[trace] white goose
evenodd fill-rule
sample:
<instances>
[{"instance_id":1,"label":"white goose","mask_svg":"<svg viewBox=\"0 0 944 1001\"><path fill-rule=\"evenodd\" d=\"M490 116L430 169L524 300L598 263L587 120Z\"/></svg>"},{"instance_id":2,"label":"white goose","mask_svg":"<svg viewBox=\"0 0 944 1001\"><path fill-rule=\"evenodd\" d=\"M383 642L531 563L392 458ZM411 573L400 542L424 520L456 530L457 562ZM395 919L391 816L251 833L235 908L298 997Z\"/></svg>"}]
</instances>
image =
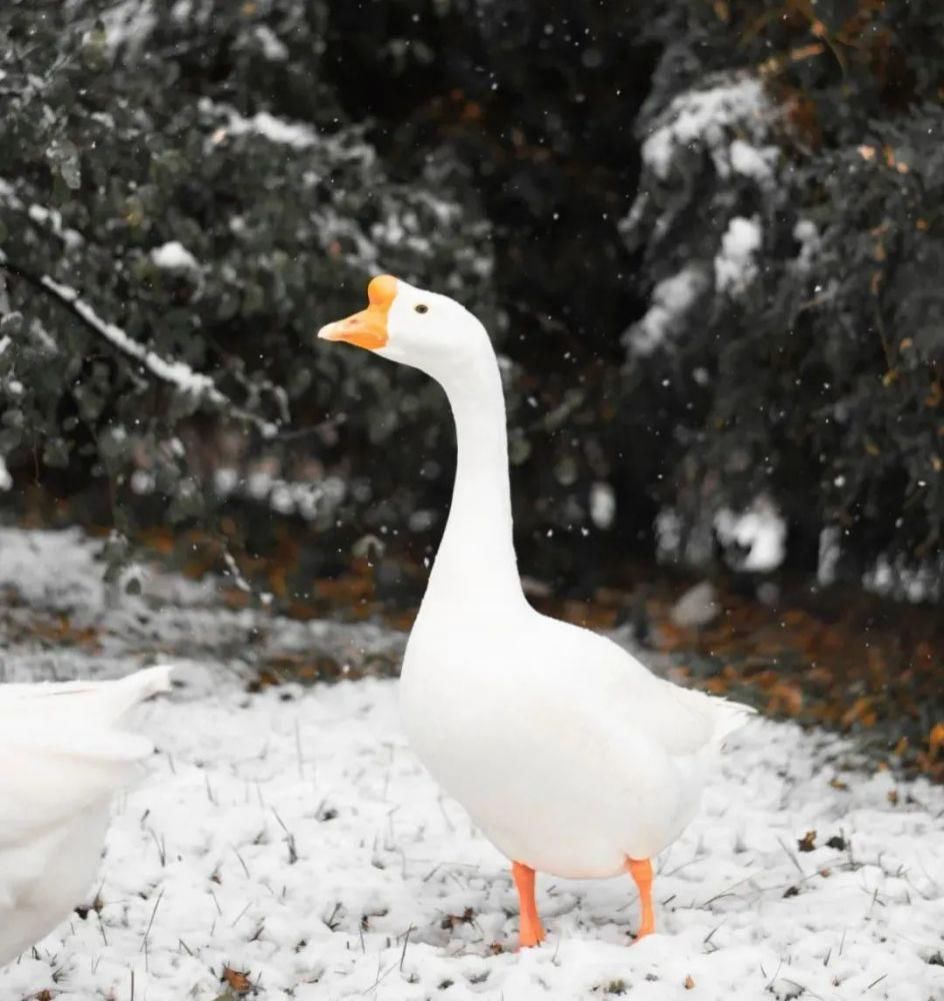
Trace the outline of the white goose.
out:
<instances>
[{"instance_id":1,"label":"white goose","mask_svg":"<svg viewBox=\"0 0 944 1001\"><path fill-rule=\"evenodd\" d=\"M150 740L117 728L120 720L136 703L169 688L170 667L153 667L114 681L0 685L0 967L55 928L84 898L99 867L112 794L129 780L138 761L154 751Z\"/></svg>"},{"instance_id":2,"label":"white goose","mask_svg":"<svg viewBox=\"0 0 944 1001\"><path fill-rule=\"evenodd\" d=\"M743 724L752 709L663 681L612 641L587 630L541 615L527 603L521 587L513 544L504 398L497 360L483 324L457 302L385 275L369 282L367 309L319 330L319 338L350 343L421 370L439 382L447 394L455 420L458 450L457 472L447 525L405 653L399 694L404 725L414 750L447 792L464 806L476 824L511 862L520 902L520 946L534 946L545 937L533 897L535 870L572 878L609 877L629 871L642 900L638 938L654 931L651 859L677 838L696 811L703 786L724 738Z\"/></svg>"}]
</instances>

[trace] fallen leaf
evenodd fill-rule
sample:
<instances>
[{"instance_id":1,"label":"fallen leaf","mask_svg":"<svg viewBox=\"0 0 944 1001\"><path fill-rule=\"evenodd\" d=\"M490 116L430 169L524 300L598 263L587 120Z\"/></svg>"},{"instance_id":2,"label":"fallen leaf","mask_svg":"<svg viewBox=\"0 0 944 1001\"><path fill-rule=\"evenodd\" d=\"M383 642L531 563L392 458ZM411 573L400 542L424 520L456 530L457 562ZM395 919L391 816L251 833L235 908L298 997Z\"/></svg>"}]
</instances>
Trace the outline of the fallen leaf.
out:
<instances>
[{"instance_id":1,"label":"fallen leaf","mask_svg":"<svg viewBox=\"0 0 944 1001\"><path fill-rule=\"evenodd\" d=\"M683 983L685 990L692 990L695 986L695 982L691 975L687 975Z\"/></svg>"},{"instance_id":2,"label":"fallen leaf","mask_svg":"<svg viewBox=\"0 0 944 1001\"><path fill-rule=\"evenodd\" d=\"M856 722L860 722L865 727L870 727L874 725L877 719L877 715L873 707L872 699L867 696L860 696L841 718L841 725L846 729Z\"/></svg>"},{"instance_id":3,"label":"fallen leaf","mask_svg":"<svg viewBox=\"0 0 944 1001\"><path fill-rule=\"evenodd\" d=\"M452 929L461 924L467 924L473 922L474 914L472 907L467 907L461 915L453 914L448 914L444 916L441 922L442 929Z\"/></svg>"},{"instance_id":4,"label":"fallen leaf","mask_svg":"<svg viewBox=\"0 0 944 1001\"><path fill-rule=\"evenodd\" d=\"M231 988L238 994L244 994L249 992L252 986L248 975L248 971L238 971L224 965L222 978L227 984Z\"/></svg>"},{"instance_id":5,"label":"fallen leaf","mask_svg":"<svg viewBox=\"0 0 944 1001\"><path fill-rule=\"evenodd\" d=\"M802 852L811 852L815 850L816 830L809 830L802 838L798 839L798 849Z\"/></svg>"},{"instance_id":6,"label":"fallen leaf","mask_svg":"<svg viewBox=\"0 0 944 1001\"><path fill-rule=\"evenodd\" d=\"M771 690L768 711L773 712L783 712L791 716L799 715L803 707L803 694L799 686L786 682L777 682Z\"/></svg>"}]
</instances>

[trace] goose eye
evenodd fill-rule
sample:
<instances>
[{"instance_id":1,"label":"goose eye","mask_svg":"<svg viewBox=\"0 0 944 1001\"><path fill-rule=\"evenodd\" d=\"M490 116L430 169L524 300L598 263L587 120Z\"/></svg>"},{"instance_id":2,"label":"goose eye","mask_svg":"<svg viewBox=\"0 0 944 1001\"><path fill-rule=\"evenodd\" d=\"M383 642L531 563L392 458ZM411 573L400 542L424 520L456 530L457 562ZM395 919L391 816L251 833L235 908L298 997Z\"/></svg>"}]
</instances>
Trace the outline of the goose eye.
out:
<instances>
[{"instance_id":1,"label":"goose eye","mask_svg":"<svg viewBox=\"0 0 944 1001\"><path fill-rule=\"evenodd\" d=\"M423 314L428 312L429 308L426 304L417 304L414 308L416 313Z\"/></svg>"}]
</instances>

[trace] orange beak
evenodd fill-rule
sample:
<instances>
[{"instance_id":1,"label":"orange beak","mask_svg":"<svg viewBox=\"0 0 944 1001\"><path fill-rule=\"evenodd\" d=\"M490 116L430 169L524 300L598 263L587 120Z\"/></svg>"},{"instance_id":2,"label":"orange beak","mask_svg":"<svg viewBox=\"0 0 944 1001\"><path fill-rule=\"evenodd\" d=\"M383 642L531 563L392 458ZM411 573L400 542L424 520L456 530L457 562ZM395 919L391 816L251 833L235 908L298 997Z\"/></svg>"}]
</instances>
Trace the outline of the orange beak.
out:
<instances>
[{"instance_id":1,"label":"orange beak","mask_svg":"<svg viewBox=\"0 0 944 1001\"><path fill-rule=\"evenodd\" d=\"M343 341L372 351L384 346L388 343L387 315L396 295L397 287L397 278L389 275L380 275L372 279L368 286L368 296L369 304L367 308L344 319L328 324L320 329L317 337L331 341Z\"/></svg>"}]
</instances>

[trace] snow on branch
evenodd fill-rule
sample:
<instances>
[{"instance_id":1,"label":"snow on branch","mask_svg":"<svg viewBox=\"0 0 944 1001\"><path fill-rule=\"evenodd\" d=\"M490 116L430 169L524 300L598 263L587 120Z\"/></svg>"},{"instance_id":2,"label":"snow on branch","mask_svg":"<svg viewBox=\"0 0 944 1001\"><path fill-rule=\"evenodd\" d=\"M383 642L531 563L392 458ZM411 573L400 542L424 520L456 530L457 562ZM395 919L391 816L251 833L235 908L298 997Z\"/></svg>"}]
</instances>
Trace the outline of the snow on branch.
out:
<instances>
[{"instance_id":1,"label":"snow on branch","mask_svg":"<svg viewBox=\"0 0 944 1001\"><path fill-rule=\"evenodd\" d=\"M101 319L90 305L81 300L75 290L44 275L40 280L42 285L62 301L71 305L72 309L92 328L125 354L139 361L156 376L163 381L174 384L181 392L208 397L213 404L222 405L228 402L208 376L196 373L182 362L169 362L130 337L120 328Z\"/></svg>"},{"instance_id":2,"label":"snow on branch","mask_svg":"<svg viewBox=\"0 0 944 1001\"><path fill-rule=\"evenodd\" d=\"M122 329L101 319L90 305L81 300L75 290L44 275L40 280L43 287L69 306L92 329L105 338L122 353L138 361L158 379L174 386L181 392L208 401L215 407L255 426L265 438L273 438L277 433L277 427L259 416L239 407L218 389L211 377L194 371L185 363L178 361L169 361L128 336Z\"/></svg>"},{"instance_id":3,"label":"snow on branch","mask_svg":"<svg viewBox=\"0 0 944 1001\"><path fill-rule=\"evenodd\" d=\"M279 431L277 425L235 404L230 398L220 391L210 376L196 372L183 362L166 359L129 336L119 327L102 319L90 305L82 300L76 290L45 275L38 277L11 263L0 250L0 266L47 292L101 338L107 340L114 349L137 362L155 378L174 387L178 391L209 403L216 409L256 428L265 439L275 438Z\"/></svg>"},{"instance_id":4,"label":"snow on branch","mask_svg":"<svg viewBox=\"0 0 944 1001\"><path fill-rule=\"evenodd\" d=\"M752 178L759 183L770 183L778 151L776 146L764 143L776 112L765 92L762 82L754 77L718 75L709 85L678 94L658 117L642 145L642 158L645 165L663 182L669 178L680 151L704 151L710 153L718 176L725 178L734 173Z\"/></svg>"}]
</instances>

